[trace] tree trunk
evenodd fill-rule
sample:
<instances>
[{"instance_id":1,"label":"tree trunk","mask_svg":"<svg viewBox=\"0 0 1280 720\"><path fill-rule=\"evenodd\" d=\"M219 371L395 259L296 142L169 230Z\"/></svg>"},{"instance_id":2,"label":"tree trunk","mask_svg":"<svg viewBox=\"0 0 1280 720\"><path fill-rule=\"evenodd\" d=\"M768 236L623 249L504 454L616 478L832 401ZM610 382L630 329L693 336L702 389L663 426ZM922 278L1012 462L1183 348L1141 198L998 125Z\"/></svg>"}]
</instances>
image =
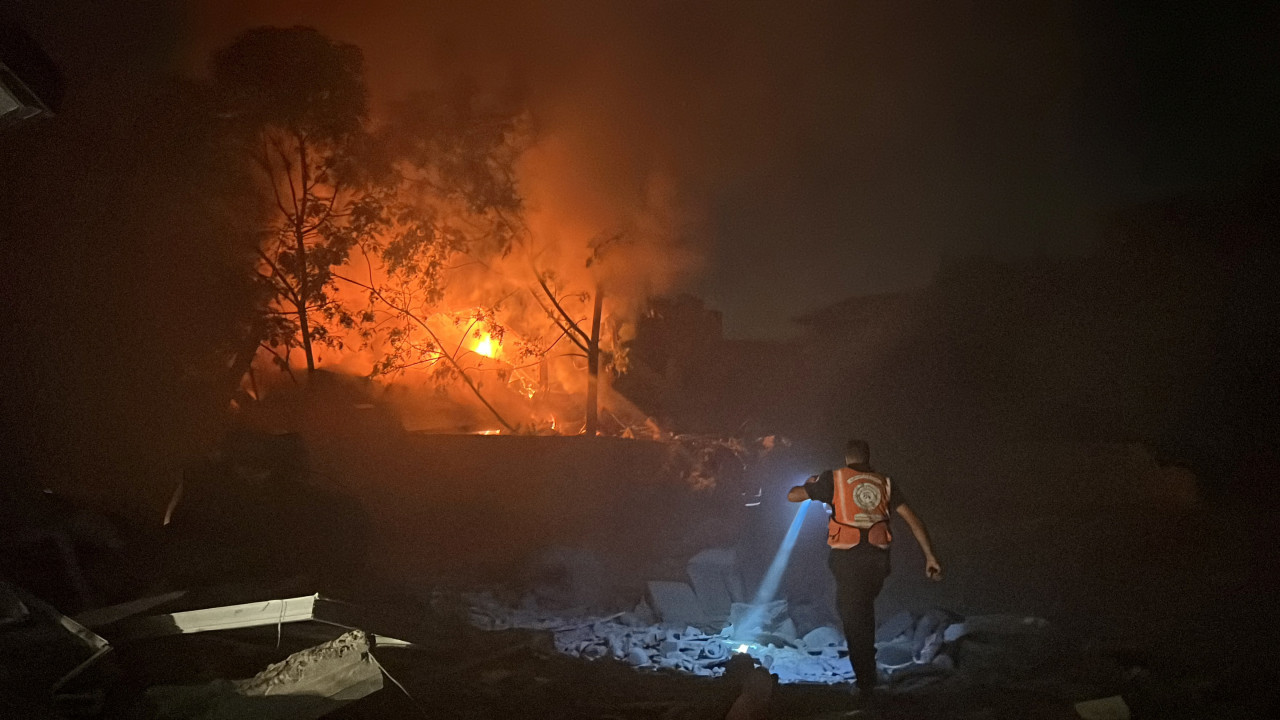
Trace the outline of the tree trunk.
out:
<instances>
[{"instance_id":1,"label":"tree trunk","mask_svg":"<svg viewBox=\"0 0 1280 720\"><path fill-rule=\"evenodd\" d=\"M299 282L299 301L297 307L302 344L309 376L315 369L312 341L307 310L309 299L308 269L305 226L309 197L309 174L305 139L298 137L300 164L300 195L294 220L294 234L297 247Z\"/></svg>"},{"instance_id":2,"label":"tree trunk","mask_svg":"<svg viewBox=\"0 0 1280 720\"><path fill-rule=\"evenodd\" d=\"M591 331L588 346L588 381L585 432L586 436L595 437L598 433L598 398L599 358L600 350L599 346L603 296L603 290L601 285L597 284L595 295Z\"/></svg>"}]
</instances>

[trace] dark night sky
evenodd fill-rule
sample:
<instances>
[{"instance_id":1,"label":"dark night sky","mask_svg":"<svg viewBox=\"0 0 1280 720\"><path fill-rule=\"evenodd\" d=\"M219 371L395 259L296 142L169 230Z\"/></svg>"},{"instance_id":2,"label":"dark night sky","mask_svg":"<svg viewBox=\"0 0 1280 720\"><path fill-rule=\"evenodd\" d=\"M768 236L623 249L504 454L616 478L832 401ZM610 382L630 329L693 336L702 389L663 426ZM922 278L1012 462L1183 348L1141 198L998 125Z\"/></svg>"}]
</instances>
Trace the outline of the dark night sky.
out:
<instances>
[{"instance_id":1,"label":"dark night sky","mask_svg":"<svg viewBox=\"0 0 1280 720\"><path fill-rule=\"evenodd\" d=\"M944 256L970 253L1029 254L1088 251L1104 214L1128 204L1263 172L1274 166L1280 116L1280 7L1275 3L1169 3L1156 10L1109 2L681 2L594 2L589 0L429 3L386 0L193 2L179 9L165 2L18 2L15 15L67 70L74 108L76 90L144 68L194 72L208 52L254 24L307 24L364 48L375 93L383 100L460 71L497 83L519 82L550 131L570 129L587 140L582 172L606 178L621 193L637 191L655 172L672 177L694 223L689 235L704 261L687 272L683 286L724 311L731 336L774 337L790 332L789 317L850 295L925 285Z\"/></svg>"}]
</instances>

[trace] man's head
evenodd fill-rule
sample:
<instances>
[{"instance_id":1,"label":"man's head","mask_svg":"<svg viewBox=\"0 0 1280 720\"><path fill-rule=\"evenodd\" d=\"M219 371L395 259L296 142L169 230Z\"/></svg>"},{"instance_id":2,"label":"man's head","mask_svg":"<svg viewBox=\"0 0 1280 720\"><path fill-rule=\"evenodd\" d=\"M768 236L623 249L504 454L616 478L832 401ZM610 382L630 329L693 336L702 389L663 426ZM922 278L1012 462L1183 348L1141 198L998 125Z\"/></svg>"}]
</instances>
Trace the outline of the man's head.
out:
<instances>
[{"instance_id":1,"label":"man's head","mask_svg":"<svg viewBox=\"0 0 1280 720\"><path fill-rule=\"evenodd\" d=\"M851 439L846 443L845 450L845 460L848 465L865 464L869 463L870 455L868 443L864 440L858 439Z\"/></svg>"}]
</instances>

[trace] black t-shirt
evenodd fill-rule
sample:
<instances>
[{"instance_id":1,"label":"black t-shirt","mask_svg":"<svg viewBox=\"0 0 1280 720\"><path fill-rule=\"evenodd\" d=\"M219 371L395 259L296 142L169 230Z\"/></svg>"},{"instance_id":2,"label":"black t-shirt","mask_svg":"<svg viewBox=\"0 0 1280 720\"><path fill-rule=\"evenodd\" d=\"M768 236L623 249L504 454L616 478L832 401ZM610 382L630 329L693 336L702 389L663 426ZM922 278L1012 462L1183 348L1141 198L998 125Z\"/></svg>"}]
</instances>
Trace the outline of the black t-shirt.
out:
<instances>
[{"instance_id":1,"label":"black t-shirt","mask_svg":"<svg viewBox=\"0 0 1280 720\"><path fill-rule=\"evenodd\" d=\"M834 502L834 473L831 469L821 474L816 481L804 485L806 491L811 499L830 505ZM890 511L895 510L901 505L906 503L906 498L897 482L893 482L890 491ZM861 472L876 472L869 465L863 464L847 466Z\"/></svg>"}]
</instances>

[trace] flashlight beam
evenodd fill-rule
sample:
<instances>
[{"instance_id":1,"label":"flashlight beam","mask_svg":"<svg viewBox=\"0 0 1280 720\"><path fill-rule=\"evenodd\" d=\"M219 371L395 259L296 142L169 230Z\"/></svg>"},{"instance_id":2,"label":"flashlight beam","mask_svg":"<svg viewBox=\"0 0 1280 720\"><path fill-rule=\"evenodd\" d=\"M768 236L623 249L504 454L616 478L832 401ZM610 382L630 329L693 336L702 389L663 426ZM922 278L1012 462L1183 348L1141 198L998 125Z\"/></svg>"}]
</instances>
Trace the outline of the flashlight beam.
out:
<instances>
[{"instance_id":1,"label":"flashlight beam","mask_svg":"<svg viewBox=\"0 0 1280 720\"><path fill-rule=\"evenodd\" d=\"M761 605L771 601L776 594L795 544L807 510L811 501L807 499L800 503L798 510L771 564L766 573L756 594L753 605Z\"/></svg>"}]
</instances>

